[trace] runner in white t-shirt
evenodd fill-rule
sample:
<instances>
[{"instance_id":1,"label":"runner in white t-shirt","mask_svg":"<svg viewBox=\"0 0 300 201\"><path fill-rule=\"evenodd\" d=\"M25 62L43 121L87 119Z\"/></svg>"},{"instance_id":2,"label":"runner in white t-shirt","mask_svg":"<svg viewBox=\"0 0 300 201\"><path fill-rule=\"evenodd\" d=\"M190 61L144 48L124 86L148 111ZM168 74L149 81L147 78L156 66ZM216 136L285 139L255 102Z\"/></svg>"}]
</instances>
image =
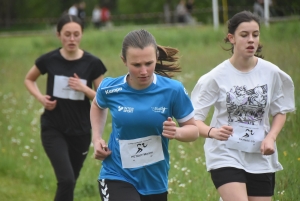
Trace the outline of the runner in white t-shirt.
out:
<instances>
[{"instance_id":1,"label":"runner in white t-shirt","mask_svg":"<svg viewBox=\"0 0 300 201\"><path fill-rule=\"evenodd\" d=\"M232 56L204 75L199 79L192 92L191 97L195 112L195 119L201 136L207 138L204 145L207 169L211 173L212 181L224 201L270 201L274 192L275 178L275 172L283 169L278 160L278 155L276 145L276 139L285 122L287 113L295 110L294 95L294 87L292 79L275 65L261 58L260 52L262 47L259 43L260 29L259 18L248 11L243 11L233 16L228 23L228 32L225 42L231 43ZM211 107L215 107L210 126L206 125L204 122ZM272 122L270 126L268 116L272 116Z\"/></svg>"}]
</instances>

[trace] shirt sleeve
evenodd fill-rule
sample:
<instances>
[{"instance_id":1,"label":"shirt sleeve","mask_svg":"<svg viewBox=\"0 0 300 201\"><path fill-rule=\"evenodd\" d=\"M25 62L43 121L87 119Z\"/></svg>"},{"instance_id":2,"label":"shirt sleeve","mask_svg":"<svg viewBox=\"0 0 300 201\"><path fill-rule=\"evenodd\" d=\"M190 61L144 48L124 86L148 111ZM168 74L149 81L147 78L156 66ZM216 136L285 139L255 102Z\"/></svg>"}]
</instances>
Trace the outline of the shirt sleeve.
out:
<instances>
[{"instance_id":1,"label":"shirt sleeve","mask_svg":"<svg viewBox=\"0 0 300 201\"><path fill-rule=\"evenodd\" d=\"M193 117L194 117L194 111L189 95L188 97L188 93L182 83L179 84L179 89L177 90L176 97L172 100L176 100L174 102L173 108L172 106L173 116L176 118L177 122L182 123L187 121Z\"/></svg>"},{"instance_id":2,"label":"shirt sleeve","mask_svg":"<svg viewBox=\"0 0 300 201\"><path fill-rule=\"evenodd\" d=\"M93 71L91 79L92 77L92 81L93 80L97 79L100 75L104 75L107 70L105 66L101 60L97 58L95 58L95 61L94 59L92 66L93 64Z\"/></svg>"},{"instance_id":3,"label":"shirt sleeve","mask_svg":"<svg viewBox=\"0 0 300 201\"><path fill-rule=\"evenodd\" d=\"M218 100L219 90L218 84L216 82L209 74L205 74L199 79L191 93L191 99L195 112L195 120L198 120L205 121L206 118L211 106Z\"/></svg>"},{"instance_id":4,"label":"shirt sleeve","mask_svg":"<svg viewBox=\"0 0 300 201\"><path fill-rule=\"evenodd\" d=\"M105 84L106 80L106 77L100 84L96 92L96 94L95 99L98 106L98 107L103 109L107 108L107 104L105 99L102 93L102 89Z\"/></svg>"},{"instance_id":5,"label":"shirt sleeve","mask_svg":"<svg viewBox=\"0 0 300 201\"><path fill-rule=\"evenodd\" d=\"M41 74L45 75L43 74L47 73L47 69L45 64L47 63L46 58L46 57L47 56L44 55L40 56L40 57L36 59L35 63L36 67L40 70Z\"/></svg>"},{"instance_id":6,"label":"shirt sleeve","mask_svg":"<svg viewBox=\"0 0 300 201\"><path fill-rule=\"evenodd\" d=\"M294 85L292 80L290 76L284 72L280 70L279 71L279 72L277 80L275 85L274 94L271 101L270 108L270 113L273 117L274 116L278 113L282 113L283 114L294 111L295 109L294 89Z\"/></svg>"}]
</instances>

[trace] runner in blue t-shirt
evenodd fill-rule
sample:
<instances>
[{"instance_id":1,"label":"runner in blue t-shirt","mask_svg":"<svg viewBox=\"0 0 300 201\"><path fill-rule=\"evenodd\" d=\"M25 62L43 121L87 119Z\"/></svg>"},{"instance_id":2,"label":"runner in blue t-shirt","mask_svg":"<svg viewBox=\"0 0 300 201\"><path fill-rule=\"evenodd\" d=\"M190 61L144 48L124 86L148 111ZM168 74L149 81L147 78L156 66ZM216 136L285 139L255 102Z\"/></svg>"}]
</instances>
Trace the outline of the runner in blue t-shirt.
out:
<instances>
[{"instance_id":1,"label":"runner in blue t-shirt","mask_svg":"<svg viewBox=\"0 0 300 201\"><path fill-rule=\"evenodd\" d=\"M105 78L99 87L91 108L91 119L95 159L103 160L99 178L99 189L102 200L132 200L143 201L156 199L162 201L167 200L169 161L168 144L170 139L175 139L186 142L193 141L198 138L198 131L194 119L194 111L189 96L180 82L172 79L172 72L179 72L180 68L176 62L178 50L168 47L157 46L154 36L144 30L139 30L128 33L123 42L122 59L128 70L128 74L115 78ZM109 108L112 118L112 132L107 146L102 136ZM179 128L173 120L173 116L178 121Z\"/></svg>"}]
</instances>

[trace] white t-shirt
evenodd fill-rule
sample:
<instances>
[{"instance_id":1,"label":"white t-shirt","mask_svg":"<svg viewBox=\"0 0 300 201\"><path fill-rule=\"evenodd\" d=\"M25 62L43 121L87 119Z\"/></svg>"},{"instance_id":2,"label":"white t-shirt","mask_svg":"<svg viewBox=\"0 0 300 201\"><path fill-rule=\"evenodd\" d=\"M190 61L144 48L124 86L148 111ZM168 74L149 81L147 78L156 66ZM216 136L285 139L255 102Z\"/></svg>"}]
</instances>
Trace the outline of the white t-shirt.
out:
<instances>
[{"instance_id":1,"label":"white t-shirt","mask_svg":"<svg viewBox=\"0 0 300 201\"><path fill-rule=\"evenodd\" d=\"M205 120L211 106L214 106L214 113L210 125L217 128L223 125L228 125L237 124L259 128L264 131L261 132L264 138L270 130L269 115L273 116L279 113L285 113L295 111L294 92L294 87L292 78L273 64L258 57L258 62L254 69L248 72L242 72L238 70L227 59L209 72L201 77L198 81L191 94L192 101L195 111L195 119L203 121ZM227 141L220 141L215 139L207 138L204 147L206 159L207 170L215 169L223 167L233 167L241 169L251 173L261 173L274 172L283 169L278 160L277 148L275 142L275 153L271 155L263 155L260 153L251 153L227 147Z\"/></svg>"},{"instance_id":2,"label":"white t-shirt","mask_svg":"<svg viewBox=\"0 0 300 201\"><path fill-rule=\"evenodd\" d=\"M92 22L100 22L101 20L101 10L97 8L95 8L94 10L93 8L92 17Z\"/></svg>"}]
</instances>

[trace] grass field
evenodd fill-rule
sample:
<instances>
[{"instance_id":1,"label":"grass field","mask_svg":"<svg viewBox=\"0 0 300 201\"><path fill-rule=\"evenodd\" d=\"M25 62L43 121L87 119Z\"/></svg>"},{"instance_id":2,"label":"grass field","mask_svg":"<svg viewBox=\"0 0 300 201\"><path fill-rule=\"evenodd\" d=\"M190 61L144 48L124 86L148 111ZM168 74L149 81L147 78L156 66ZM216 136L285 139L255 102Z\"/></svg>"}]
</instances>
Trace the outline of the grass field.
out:
<instances>
[{"instance_id":1,"label":"grass field","mask_svg":"<svg viewBox=\"0 0 300 201\"><path fill-rule=\"evenodd\" d=\"M60 46L60 42L56 38L53 31L49 31L49 34L12 37L0 37L0 128L1 132L0 139L0 201L44 201L53 200L56 184L54 173L41 145L39 118L43 110L41 104L28 94L23 83L25 74L32 66L36 58L42 54ZM121 46L123 38L128 32L134 29L144 28L150 31L156 37L158 44L176 47L180 50L182 71L175 78L182 82L190 93L199 77L231 55L221 48L226 47L223 42L225 34L225 28L221 27L217 32L210 26L182 27L146 27L140 26L96 31L91 29L85 31L81 46L84 49L100 57L108 69L106 76L118 76L126 73L126 69L122 63L120 57ZM186 143L171 141L170 145L171 163L171 168L169 176L169 201L217 201L219 197L210 179L209 174L206 170L203 149L204 139L200 138L196 142ZM263 53L266 59L276 64L293 78L295 86L296 107L300 105L300 92L298 88L300 84L300 59L299 55L300 49L300 30L299 21L271 24L269 28L262 27L261 34L261 42L264 46ZM285 169L277 173L274 201L300 201L300 150L299 139L300 123L299 112L288 115L286 124L277 140L277 144L279 148L279 159ZM100 200L96 181L101 163L92 157L92 146L80 176L75 193L75 201L93 201ZM41 91L45 92L45 75L37 80ZM108 139L110 130L109 122L105 129L105 138Z\"/></svg>"}]
</instances>

